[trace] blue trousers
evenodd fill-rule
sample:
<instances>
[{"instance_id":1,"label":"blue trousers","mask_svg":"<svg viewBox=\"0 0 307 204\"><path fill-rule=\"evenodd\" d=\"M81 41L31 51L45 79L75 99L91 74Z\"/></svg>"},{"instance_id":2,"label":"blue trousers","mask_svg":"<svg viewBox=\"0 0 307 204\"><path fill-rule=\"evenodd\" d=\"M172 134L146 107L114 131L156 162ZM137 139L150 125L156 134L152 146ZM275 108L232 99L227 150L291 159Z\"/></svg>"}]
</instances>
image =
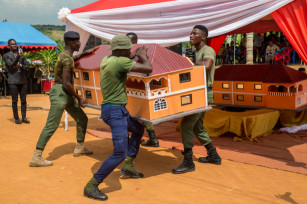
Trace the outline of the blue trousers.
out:
<instances>
[{"instance_id":1,"label":"blue trousers","mask_svg":"<svg viewBox=\"0 0 307 204\"><path fill-rule=\"evenodd\" d=\"M111 104L105 104L101 110L101 119L107 124L111 127L112 137L114 147L113 152L103 163L99 169L94 175L95 180L103 181L127 156L135 158L138 153L140 144L144 131L143 125L136 120L130 116L128 111L125 107L125 105ZM128 135L128 131L133 133L129 141Z\"/></svg>"}]
</instances>

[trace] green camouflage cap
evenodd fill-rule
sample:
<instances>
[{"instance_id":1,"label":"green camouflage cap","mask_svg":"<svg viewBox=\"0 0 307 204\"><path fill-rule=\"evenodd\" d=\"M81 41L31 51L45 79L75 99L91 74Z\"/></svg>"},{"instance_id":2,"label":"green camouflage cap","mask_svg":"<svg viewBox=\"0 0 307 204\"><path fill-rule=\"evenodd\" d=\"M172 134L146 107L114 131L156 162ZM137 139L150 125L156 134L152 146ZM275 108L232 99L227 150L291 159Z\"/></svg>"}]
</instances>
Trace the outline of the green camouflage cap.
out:
<instances>
[{"instance_id":1,"label":"green camouflage cap","mask_svg":"<svg viewBox=\"0 0 307 204\"><path fill-rule=\"evenodd\" d=\"M109 50L126 49L130 49L134 46L131 42L129 38L130 37L128 37L124 35L116 35L116 36L112 38L110 45Z\"/></svg>"}]
</instances>

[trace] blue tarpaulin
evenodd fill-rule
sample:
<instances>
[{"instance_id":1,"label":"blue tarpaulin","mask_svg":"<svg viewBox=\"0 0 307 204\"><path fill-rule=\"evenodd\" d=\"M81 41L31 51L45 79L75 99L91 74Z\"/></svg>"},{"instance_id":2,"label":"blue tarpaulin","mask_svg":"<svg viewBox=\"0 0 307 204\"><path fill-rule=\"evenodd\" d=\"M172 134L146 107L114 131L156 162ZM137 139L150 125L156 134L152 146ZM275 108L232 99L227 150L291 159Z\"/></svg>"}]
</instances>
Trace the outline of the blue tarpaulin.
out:
<instances>
[{"instance_id":1,"label":"blue tarpaulin","mask_svg":"<svg viewBox=\"0 0 307 204\"><path fill-rule=\"evenodd\" d=\"M49 38L39 31L30 25L28 24L16 23L0 22L0 49L8 48L8 40L11 39L15 39L18 45L23 47L24 50L35 50L48 49L55 48L57 47L57 43Z\"/></svg>"}]
</instances>

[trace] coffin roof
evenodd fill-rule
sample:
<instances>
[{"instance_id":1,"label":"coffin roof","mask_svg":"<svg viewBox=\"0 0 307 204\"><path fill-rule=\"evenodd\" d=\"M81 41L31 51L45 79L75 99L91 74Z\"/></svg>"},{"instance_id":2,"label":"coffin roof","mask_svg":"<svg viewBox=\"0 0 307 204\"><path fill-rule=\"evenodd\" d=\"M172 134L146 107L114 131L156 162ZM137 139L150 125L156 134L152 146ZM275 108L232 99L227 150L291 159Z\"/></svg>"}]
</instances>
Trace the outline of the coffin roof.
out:
<instances>
[{"instance_id":1,"label":"coffin roof","mask_svg":"<svg viewBox=\"0 0 307 204\"><path fill-rule=\"evenodd\" d=\"M148 58L151 62L153 67L153 71L150 76L160 75L171 72L181 70L193 68L193 64L186 58L166 48L156 44L146 44L145 47L148 48L148 53L147 51ZM110 45L102 45L90 55L84 57L76 61L75 68L78 69L84 69L99 70L102 59L107 56L111 55L111 51L108 49ZM132 51L141 46L141 44L137 44L130 50ZM130 75L142 76L140 73L132 73L131 71ZM135 61L139 60L136 56Z\"/></svg>"},{"instance_id":2,"label":"coffin roof","mask_svg":"<svg viewBox=\"0 0 307 204\"><path fill-rule=\"evenodd\" d=\"M266 83L295 83L307 79L306 74L284 65L280 64L272 64L268 65L224 65L217 69L215 73L215 81L254 81Z\"/></svg>"}]
</instances>

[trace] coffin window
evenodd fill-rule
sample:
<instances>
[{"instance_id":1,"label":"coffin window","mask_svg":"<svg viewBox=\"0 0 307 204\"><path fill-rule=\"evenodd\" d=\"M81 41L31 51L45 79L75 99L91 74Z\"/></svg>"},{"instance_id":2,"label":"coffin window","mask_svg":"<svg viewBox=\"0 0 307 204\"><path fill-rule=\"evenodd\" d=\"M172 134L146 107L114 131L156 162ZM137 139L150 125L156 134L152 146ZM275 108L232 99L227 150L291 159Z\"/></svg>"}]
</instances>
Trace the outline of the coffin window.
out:
<instances>
[{"instance_id":1,"label":"coffin window","mask_svg":"<svg viewBox=\"0 0 307 204\"><path fill-rule=\"evenodd\" d=\"M83 76L84 80L89 80L89 73L87 72L83 72Z\"/></svg>"},{"instance_id":2,"label":"coffin window","mask_svg":"<svg viewBox=\"0 0 307 204\"><path fill-rule=\"evenodd\" d=\"M180 82L181 83L187 82L191 81L191 77L190 72L185 73L179 74Z\"/></svg>"},{"instance_id":3,"label":"coffin window","mask_svg":"<svg viewBox=\"0 0 307 204\"><path fill-rule=\"evenodd\" d=\"M242 95L237 95L237 101L244 101L244 96Z\"/></svg>"},{"instance_id":4,"label":"coffin window","mask_svg":"<svg viewBox=\"0 0 307 204\"><path fill-rule=\"evenodd\" d=\"M76 91L77 95L81 96L82 94L81 90L80 89L76 89Z\"/></svg>"},{"instance_id":5,"label":"coffin window","mask_svg":"<svg viewBox=\"0 0 307 204\"><path fill-rule=\"evenodd\" d=\"M240 83L237 83L236 85L237 89L244 89L244 84Z\"/></svg>"},{"instance_id":6,"label":"coffin window","mask_svg":"<svg viewBox=\"0 0 307 204\"><path fill-rule=\"evenodd\" d=\"M299 96L297 99L297 105L300 105L301 103L301 98Z\"/></svg>"},{"instance_id":7,"label":"coffin window","mask_svg":"<svg viewBox=\"0 0 307 204\"><path fill-rule=\"evenodd\" d=\"M154 106L154 111L159 111L165 109L167 109L167 101L165 99L161 98L156 100L155 99Z\"/></svg>"},{"instance_id":8,"label":"coffin window","mask_svg":"<svg viewBox=\"0 0 307 204\"><path fill-rule=\"evenodd\" d=\"M222 83L222 88L225 89L229 89L229 84L227 83Z\"/></svg>"},{"instance_id":9,"label":"coffin window","mask_svg":"<svg viewBox=\"0 0 307 204\"><path fill-rule=\"evenodd\" d=\"M230 100L230 98L229 94L223 94L223 100Z\"/></svg>"},{"instance_id":10,"label":"coffin window","mask_svg":"<svg viewBox=\"0 0 307 204\"><path fill-rule=\"evenodd\" d=\"M182 107L184 105L192 104L192 94L187 95L181 96L181 103Z\"/></svg>"},{"instance_id":11,"label":"coffin window","mask_svg":"<svg viewBox=\"0 0 307 204\"><path fill-rule=\"evenodd\" d=\"M254 101L257 102L262 102L262 96L254 96Z\"/></svg>"},{"instance_id":12,"label":"coffin window","mask_svg":"<svg viewBox=\"0 0 307 204\"><path fill-rule=\"evenodd\" d=\"M162 84L161 80L157 81L158 80L153 80L152 83L154 86L162 86Z\"/></svg>"},{"instance_id":13,"label":"coffin window","mask_svg":"<svg viewBox=\"0 0 307 204\"><path fill-rule=\"evenodd\" d=\"M75 79L79 79L79 72L77 71L74 72L74 77Z\"/></svg>"},{"instance_id":14,"label":"coffin window","mask_svg":"<svg viewBox=\"0 0 307 204\"><path fill-rule=\"evenodd\" d=\"M254 89L257 90L262 90L262 85L260 84L254 84Z\"/></svg>"},{"instance_id":15,"label":"coffin window","mask_svg":"<svg viewBox=\"0 0 307 204\"><path fill-rule=\"evenodd\" d=\"M86 98L91 99L92 99L91 91L86 91Z\"/></svg>"}]
</instances>

